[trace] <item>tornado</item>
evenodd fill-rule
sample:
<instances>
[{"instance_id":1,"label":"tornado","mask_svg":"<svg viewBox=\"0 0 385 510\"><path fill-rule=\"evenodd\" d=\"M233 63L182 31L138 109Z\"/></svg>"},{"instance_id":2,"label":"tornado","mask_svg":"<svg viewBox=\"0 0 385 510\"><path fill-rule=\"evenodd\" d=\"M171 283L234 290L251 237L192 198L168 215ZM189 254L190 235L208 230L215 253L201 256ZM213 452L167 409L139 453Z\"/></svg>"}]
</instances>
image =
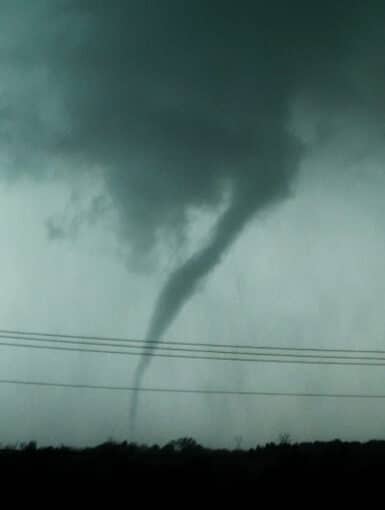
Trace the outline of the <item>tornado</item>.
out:
<instances>
[{"instance_id":1,"label":"tornado","mask_svg":"<svg viewBox=\"0 0 385 510\"><path fill-rule=\"evenodd\" d=\"M252 169L244 172L243 179L238 182L229 205L217 222L206 245L194 254L171 273L157 299L153 312L146 337L146 343L134 375L134 391L132 396L130 412L130 429L131 437L135 436L140 391L144 377L163 335L177 316L185 303L191 299L200 283L211 273L220 262L224 255L257 212L290 194L291 184L296 174L300 158L302 146L298 140L286 130L284 123L281 129L281 133L275 133L269 137L270 143L263 135L264 143L260 148L261 152L259 159L255 164L264 165L264 171L258 170L260 178L256 182L255 177L251 178Z\"/></svg>"}]
</instances>

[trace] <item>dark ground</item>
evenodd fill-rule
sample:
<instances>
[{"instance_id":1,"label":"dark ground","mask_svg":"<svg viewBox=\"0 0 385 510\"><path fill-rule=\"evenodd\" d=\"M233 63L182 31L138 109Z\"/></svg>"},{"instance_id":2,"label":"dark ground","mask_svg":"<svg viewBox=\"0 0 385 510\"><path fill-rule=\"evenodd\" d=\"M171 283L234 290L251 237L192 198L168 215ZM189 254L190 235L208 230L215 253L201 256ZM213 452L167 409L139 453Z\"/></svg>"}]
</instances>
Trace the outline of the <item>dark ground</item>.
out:
<instances>
[{"instance_id":1,"label":"dark ground","mask_svg":"<svg viewBox=\"0 0 385 510\"><path fill-rule=\"evenodd\" d=\"M385 485L385 441L371 441L364 443L339 441L290 444L271 444L247 450L221 450L207 449L197 444L192 438L182 438L163 447L109 442L93 448L77 449L66 447L52 448L38 448L34 442L16 448L3 446L0 450L0 481L4 487L21 488L30 495L54 490L56 495L78 494L79 489L91 499L109 495L109 498L132 498L134 493L140 493L144 501L172 496L178 492L183 494L184 504L208 491L217 498L226 499L238 494L253 493L254 497L285 498L293 499L305 494L311 495L312 505L326 493L331 494L336 490L348 498L360 491L366 491L371 495Z\"/></svg>"}]
</instances>

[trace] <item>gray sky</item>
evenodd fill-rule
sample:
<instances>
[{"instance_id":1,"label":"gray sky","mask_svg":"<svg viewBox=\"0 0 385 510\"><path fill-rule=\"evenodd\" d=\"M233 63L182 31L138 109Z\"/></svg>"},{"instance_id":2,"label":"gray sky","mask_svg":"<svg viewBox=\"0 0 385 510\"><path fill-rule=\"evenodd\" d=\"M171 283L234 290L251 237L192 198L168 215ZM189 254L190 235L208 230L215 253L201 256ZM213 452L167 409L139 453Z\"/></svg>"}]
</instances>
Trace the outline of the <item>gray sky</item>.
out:
<instances>
[{"instance_id":1,"label":"gray sky","mask_svg":"<svg viewBox=\"0 0 385 510\"><path fill-rule=\"evenodd\" d=\"M215 237L215 223L226 217L242 219L223 224L223 241L207 269L199 270L165 325L165 338L219 343L384 349L385 238L384 105L384 11L379 2L331 2L130 1L1 1L0 33L2 80L0 92L0 222L2 285L0 296L0 326L4 328L145 338L159 294L169 303L176 297L160 293L175 271ZM333 438L364 439L383 436L385 412L380 401L358 401L147 395L140 397L137 440L161 442L187 434L206 444L234 446L234 436L243 436L245 445L273 440L286 431L296 440ZM0 425L1 442L34 439L40 442L94 443L108 438L127 439L129 396L125 394L1 386L0 400L7 413ZM153 359L145 376L145 386L254 390L383 393L383 368L326 367ZM138 358L37 351L1 347L1 377L99 384L131 385Z\"/></svg>"}]
</instances>

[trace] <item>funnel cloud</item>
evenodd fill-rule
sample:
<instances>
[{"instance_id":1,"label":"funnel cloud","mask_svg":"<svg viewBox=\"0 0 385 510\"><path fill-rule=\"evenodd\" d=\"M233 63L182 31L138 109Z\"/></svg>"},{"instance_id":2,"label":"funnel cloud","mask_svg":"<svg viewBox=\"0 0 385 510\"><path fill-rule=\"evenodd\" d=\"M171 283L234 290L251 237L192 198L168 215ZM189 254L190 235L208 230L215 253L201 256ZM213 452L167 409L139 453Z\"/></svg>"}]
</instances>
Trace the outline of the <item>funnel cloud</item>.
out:
<instances>
[{"instance_id":1,"label":"funnel cloud","mask_svg":"<svg viewBox=\"0 0 385 510\"><path fill-rule=\"evenodd\" d=\"M234 192L227 209L219 219L212 232L207 244L171 273L157 300L150 324L147 336L148 345L136 370L134 380L134 388L140 388L146 370L161 338L186 301L193 295L198 285L220 262L223 255L242 231L244 227L257 211L267 205L277 200L282 199L289 193L289 186L294 174L297 169L301 146L294 137L284 130L279 137L277 132L271 139L275 140L274 148L269 146L269 138L262 137L259 143L259 162L264 172L254 188L245 173L245 179ZM133 394L130 414L131 434L134 435L138 401L138 391ZM269 127L265 125L265 134Z\"/></svg>"}]
</instances>

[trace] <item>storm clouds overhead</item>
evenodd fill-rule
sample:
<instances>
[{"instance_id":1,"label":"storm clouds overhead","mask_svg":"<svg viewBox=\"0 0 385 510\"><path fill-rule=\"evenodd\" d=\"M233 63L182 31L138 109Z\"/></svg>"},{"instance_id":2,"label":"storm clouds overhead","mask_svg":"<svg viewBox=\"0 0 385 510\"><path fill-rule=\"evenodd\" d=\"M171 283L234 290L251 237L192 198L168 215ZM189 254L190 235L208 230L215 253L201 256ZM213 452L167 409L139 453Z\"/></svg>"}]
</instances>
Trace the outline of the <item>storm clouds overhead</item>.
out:
<instances>
[{"instance_id":1,"label":"storm clouds overhead","mask_svg":"<svg viewBox=\"0 0 385 510\"><path fill-rule=\"evenodd\" d=\"M383 109L382 27L384 14L379 2L328 1L324 2L247 2L111 1L38 1L31 3L20 1L2 2L1 34L3 71L1 98L1 120L3 171L37 177L62 174L75 180L82 171L92 178L101 178L120 215L122 232L137 257L143 258L164 233L176 233L185 228L190 208L216 208L226 191L242 194L244 188L255 188L256 201L280 194L285 195L295 174L291 160L298 147L288 133L292 104L302 100L313 111L319 109L332 117L345 114L367 115L374 122Z\"/></svg>"}]
</instances>

